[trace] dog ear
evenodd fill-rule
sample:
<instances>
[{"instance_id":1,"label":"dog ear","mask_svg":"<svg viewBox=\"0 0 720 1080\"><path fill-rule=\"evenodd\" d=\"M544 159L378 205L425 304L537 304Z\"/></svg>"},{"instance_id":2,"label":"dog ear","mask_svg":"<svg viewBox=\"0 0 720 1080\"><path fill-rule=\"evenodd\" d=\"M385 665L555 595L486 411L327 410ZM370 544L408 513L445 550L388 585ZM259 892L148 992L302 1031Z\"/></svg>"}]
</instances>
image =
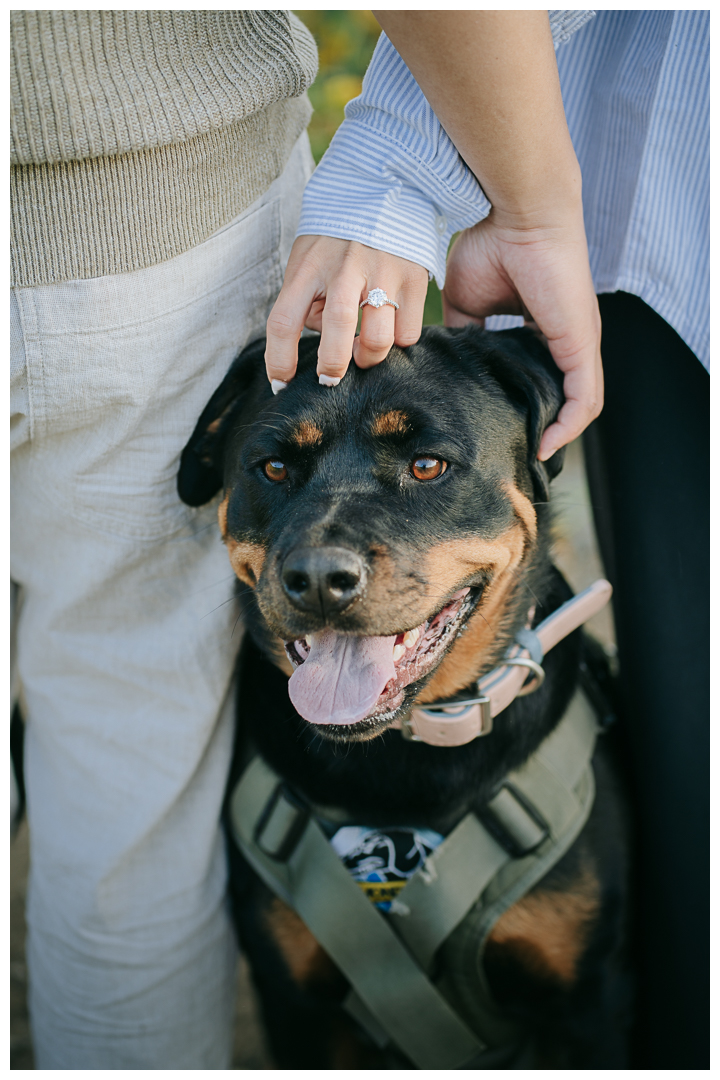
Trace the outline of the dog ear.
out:
<instances>
[{"instance_id":1,"label":"dog ear","mask_svg":"<svg viewBox=\"0 0 720 1080\"><path fill-rule=\"evenodd\" d=\"M544 431L556 418L564 401L562 373L555 363L549 351L532 330L523 327L491 333L498 340L499 350L493 349L493 356L487 358L494 376L513 401L523 407L527 416L527 461L536 500L546 502L549 498L549 483L562 469L565 453L565 446L544 462L538 461L537 454Z\"/></svg>"},{"instance_id":2,"label":"dog ear","mask_svg":"<svg viewBox=\"0 0 720 1080\"><path fill-rule=\"evenodd\" d=\"M223 485L224 457L226 439L234 418L242 406L244 396L257 375L264 356L265 338L252 343L235 359L223 381L204 409L192 435L181 454L177 485L178 493L182 501L191 506L198 507L210 501Z\"/></svg>"}]
</instances>

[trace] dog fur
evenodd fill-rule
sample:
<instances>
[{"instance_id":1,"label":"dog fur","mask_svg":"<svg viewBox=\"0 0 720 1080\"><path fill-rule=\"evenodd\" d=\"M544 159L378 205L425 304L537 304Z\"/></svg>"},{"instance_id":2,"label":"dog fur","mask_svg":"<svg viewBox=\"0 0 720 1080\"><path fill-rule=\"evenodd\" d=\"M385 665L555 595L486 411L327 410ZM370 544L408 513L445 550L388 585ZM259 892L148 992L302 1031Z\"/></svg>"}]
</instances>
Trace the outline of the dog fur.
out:
<instances>
[{"instance_id":1,"label":"dog fur","mask_svg":"<svg viewBox=\"0 0 720 1080\"><path fill-rule=\"evenodd\" d=\"M461 747L439 748L406 740L381 716L344 726L310 724L294 710L286 685L292 669L284 644L327 627L351 636L399 635L433 617L459 589L470 588L462 624L434 667L403 688L399 716L418 703L468 696L477 678L495 666L532 609L537 624L571 596L571 591L551 561L552 525L548 486L562 466L562 451L543 464L536 460L540 439L562 403L561 377L544 346L527 329L496 332L427 328L416 346L392 349L387 361L367 371L352 366L337 388L320 387L315 373L318 337L302 338L297 377L275 398L264 374L264 340L241 353L204 411L182 456L178 492L189 505L203 505L222 490L218 521L239 586L246 633L239 668L238 736L230 786L256 751L310 803L337 806L363 825L423 825L446 835L468 811L481 811L506 774L523 763L561 719L582 672L598 667L598 651L578 630L547 654L545 683L533 694L518 698L497 719L493 733ZM598 794L589 820L572 848L537 886L497 921L485 949L485 973L498 1007L526 1031L532 1068L622 1068L629 1006L624 943L627 867L624 813L612 756L601 737L594 762ZM273 1056L279 1068L396 1068L410 1065L397 1050L375 1048L340 1007L349 985L295 914L270 893L229 840L233 911L241 942L250 961ZM351 603L327 611L320 603L303 609L287 586L287 562L293 552L347 550L360 560L363 576ZM427 458L446 464L442 474L418 480L413 464Z\"/></svg>"}]
</instances>

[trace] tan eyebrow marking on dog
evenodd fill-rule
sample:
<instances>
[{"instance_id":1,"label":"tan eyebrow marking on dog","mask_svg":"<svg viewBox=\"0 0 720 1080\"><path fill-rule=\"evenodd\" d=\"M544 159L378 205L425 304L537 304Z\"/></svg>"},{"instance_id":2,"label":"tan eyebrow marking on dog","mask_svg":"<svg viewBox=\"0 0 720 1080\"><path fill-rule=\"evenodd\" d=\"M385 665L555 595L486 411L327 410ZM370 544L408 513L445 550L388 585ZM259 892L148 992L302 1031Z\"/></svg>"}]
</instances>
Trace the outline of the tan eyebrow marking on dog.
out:
<instances>
[{"instance_id":1,"label":"tan eyebrow marking on dog","mask_svg":"<svg viewBox=\"0 0 720 1080\"><path fill-rule=\"evenodd\" d=\"M300 985L311 982L330 981L338 976L337 969L326 952L319 944L299 916L279 898L274 897L269 907L264 913L264 919L266 926L284 959L293 980Z\"/></svg>"},{"instance_id":2,"label":"tan eyebrow marking on dog","mask_svg":"<svg viewBox=\"0 0 720 1080\"><path fill-rule=\"evenodd\" d=\"M323 436L322 430L315 424L312 421L304 420L297 425L290 436L291 441L301 448L311 447L316 447L322 442Z\"/></svg>"},{"instance_id":3,"label":"tan eyebrow marking on dog","mask_svg":"<svg viewBox=\"0 0 720 1080\"><path fill-rule=\"evenodd\" d=\"M409 418L405 413L399 410L391 410L383 414L378 415L373 419L370 430L372 435L376 436L399 435L405 434L410 428Z\"/></svg>"},{"instance_id":4,"label":"tan eyebrow marking on dog","mask_svg":"<svg viewBox=\"0 0 720 1080\"><path fill-rule=\"evenodd\" d=\"M575 982L579 962L587 945L589 935L600 908L600 889L596 875L587 866L567 891L545 891L531 892L507 910L497 921L488 939L488 948L496 947L511 953L528 971L541 978L549 978L568 986Z\"/></svg>"}]
</instances>

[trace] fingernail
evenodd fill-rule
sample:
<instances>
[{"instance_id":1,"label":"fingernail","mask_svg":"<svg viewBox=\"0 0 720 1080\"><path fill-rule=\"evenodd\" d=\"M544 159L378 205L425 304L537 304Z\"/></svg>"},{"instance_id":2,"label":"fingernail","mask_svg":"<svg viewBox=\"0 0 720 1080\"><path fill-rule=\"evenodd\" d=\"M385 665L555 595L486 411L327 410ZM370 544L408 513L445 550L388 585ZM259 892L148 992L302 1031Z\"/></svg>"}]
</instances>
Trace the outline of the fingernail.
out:
<instances>
[{"instance_id":1,"label":"fingernail","mask_svg":"<svg viewBox=\"0 0 720 1080\"><path fill-rule=\"evenodd\" d=\"M287 387L288 383L282 380L276 379L271 379L271 386L273 394L276 395L282 390Z\"/></svg>"},{"instance_id":2,"label":"fingernail","mask_svg":"<svg viewBox=\"0 0 720 1080\"><path fill-rule=\"evenodd\" d=\"M337 386L341 382L341 377L333 377L323 374L319 374L319 381L320 385L331 387Z\"/></svg>"}]
</instances>

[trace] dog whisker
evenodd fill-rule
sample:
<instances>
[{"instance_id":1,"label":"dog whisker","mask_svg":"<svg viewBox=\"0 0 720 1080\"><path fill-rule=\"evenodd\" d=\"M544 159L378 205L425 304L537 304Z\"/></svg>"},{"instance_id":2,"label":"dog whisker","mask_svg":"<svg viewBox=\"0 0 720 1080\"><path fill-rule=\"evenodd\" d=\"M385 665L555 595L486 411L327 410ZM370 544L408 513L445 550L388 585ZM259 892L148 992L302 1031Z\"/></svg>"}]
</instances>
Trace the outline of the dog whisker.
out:
<instances>
[{"instance_id":1,"label":"dog whisker","mask_svg":"<svg viewBox=\"0 0 720 1080\"><path fill-rule=\"evenodd\" d=\"M219 604L204 615L202 616L200 622L207 618L211 615L219 610L223 607L237 599L234 593L233 595Z\"/></svg>"},{"instance_id":2,"label":"dog whisker","mask_svg":"<svg viewBox=\"0 0 720 1080\"><path fill-rule=\"evenodd\" d=\"M237 580L235 573L229 573L221 579L203 587L197 592L204 592L223 584L230 580L231 581Z\"/></svg>"}]
</instances>

